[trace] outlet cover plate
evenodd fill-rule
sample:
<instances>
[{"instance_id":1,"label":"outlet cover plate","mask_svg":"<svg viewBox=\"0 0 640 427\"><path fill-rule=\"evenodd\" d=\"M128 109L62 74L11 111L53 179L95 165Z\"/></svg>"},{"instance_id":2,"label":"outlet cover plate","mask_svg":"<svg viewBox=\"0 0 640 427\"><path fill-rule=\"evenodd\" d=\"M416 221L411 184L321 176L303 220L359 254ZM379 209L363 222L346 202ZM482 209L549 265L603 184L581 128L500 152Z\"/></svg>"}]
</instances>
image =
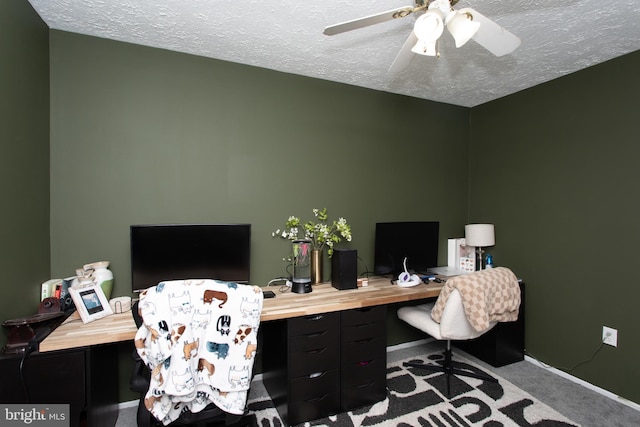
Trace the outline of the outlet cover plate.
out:
<instances>
[{"instance_id":1,"label":"outlet cover plate","mask_svg":"<svg viewBox=\"0 0 640 427\"><path fill-rule=\"evenodd\" d=\"M618 331L615 329L604 326L603 325L602 338L602 339L604 343L612 346L617 347L617 335Z\"/></svg>"}]
</instances>

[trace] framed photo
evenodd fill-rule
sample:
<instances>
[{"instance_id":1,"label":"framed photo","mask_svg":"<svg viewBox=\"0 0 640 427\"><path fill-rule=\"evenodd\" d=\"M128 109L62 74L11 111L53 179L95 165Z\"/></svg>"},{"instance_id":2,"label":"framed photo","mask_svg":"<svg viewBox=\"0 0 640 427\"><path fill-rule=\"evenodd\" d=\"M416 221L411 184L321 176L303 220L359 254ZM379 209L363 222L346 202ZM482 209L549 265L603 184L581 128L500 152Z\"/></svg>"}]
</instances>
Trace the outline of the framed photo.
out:
<instances>
[{"instance_id":1,"label":"framed photo","mask_svg":"<svg viewBox=\"0 0 640 427\"><path fill-rule=\"evenodd\" d=\"M69 292L74 302L76 308L80 316L84 323L86 323L114 314L104 293L99 285L90 285L79 288L70 287Z\"/></svg>"}]
</instances>

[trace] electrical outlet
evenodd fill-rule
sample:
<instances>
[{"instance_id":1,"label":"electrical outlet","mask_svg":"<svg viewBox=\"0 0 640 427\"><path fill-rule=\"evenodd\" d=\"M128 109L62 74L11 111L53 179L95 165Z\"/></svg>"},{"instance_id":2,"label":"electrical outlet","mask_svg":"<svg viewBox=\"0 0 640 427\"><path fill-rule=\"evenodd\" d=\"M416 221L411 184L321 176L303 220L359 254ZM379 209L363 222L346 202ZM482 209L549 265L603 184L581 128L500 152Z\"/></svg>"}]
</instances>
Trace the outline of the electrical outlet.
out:
<instances>
[{"instance_id":1,"label":"electrical outlet","mask_svg":"<svg viewBox=\"0 0 640 427\"><path fill-rule=\"evenodd\" d=\"M617 347L617 337L618 331L615 329L604 326L603 325L602 336L602 341L606 344L616 347Z\"/></svg>"}]
</instances>

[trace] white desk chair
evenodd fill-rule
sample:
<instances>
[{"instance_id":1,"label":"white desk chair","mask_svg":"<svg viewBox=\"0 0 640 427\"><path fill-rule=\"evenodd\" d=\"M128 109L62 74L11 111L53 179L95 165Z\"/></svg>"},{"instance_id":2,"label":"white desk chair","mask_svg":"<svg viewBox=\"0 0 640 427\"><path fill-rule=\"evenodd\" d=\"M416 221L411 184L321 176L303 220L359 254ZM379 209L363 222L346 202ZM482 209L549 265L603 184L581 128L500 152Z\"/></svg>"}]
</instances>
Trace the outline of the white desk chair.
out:
<instances>
[{"instance_id":1,"label":"white desk chair","mask_svg":"<svg viewBox=\"0 0 640 427\"><path fill-rule=\"evenodd\" d=\"M447 395L450 395L450 375L456 375L476 378L488 381L497 382L495 378L455 367L452 361L451 340L469 340L479 337L491 329L500 321L516 320L520 301L519 287L516 278L510 270L502 268L473 273L450 279L445 286L450 288L448 292L441 293L440 298L447 294L439 323L432 318L432 312L437 302L413 306L403 307L398 310L398 317L412 326L425 332L438 340L446 340L446 348L442 365L426 364L414 362L408 362L403 365L423 369L433 372L445 372L447 383ZM476 287L473 291L477 292L478 288L496 286L502 287L497 292L504 302L506 295L512 300L499 304L509 313L497 313L497 316L492 315L481 330L476 330L466 315L461 293L457 287L467 283L471 283ZM490 291L485 295L495 295L495 292Z\"/></svg>"}]
</instances>

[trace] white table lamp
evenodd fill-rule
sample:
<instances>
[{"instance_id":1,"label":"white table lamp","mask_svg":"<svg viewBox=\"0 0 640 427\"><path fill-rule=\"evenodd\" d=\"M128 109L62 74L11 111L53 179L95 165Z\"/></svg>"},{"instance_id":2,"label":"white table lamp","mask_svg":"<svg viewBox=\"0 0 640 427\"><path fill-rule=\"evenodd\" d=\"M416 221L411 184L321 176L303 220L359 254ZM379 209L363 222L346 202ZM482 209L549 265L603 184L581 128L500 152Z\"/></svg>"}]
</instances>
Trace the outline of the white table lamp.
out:
<instances>
[{"instance_id":1,"label":"white table lamp","mask_svg":"<svg viewBox=\"0 0 640 427\"><path fill-rule=\"evenodd\" d=\"M494 224L469 224L465 226L465 244L468 246L473 246L477 248L479 259L479 270L483 270L483 258L482 254L483 252L482 248L495 245L495 239Z\"/></svg>"}]
</instances>

